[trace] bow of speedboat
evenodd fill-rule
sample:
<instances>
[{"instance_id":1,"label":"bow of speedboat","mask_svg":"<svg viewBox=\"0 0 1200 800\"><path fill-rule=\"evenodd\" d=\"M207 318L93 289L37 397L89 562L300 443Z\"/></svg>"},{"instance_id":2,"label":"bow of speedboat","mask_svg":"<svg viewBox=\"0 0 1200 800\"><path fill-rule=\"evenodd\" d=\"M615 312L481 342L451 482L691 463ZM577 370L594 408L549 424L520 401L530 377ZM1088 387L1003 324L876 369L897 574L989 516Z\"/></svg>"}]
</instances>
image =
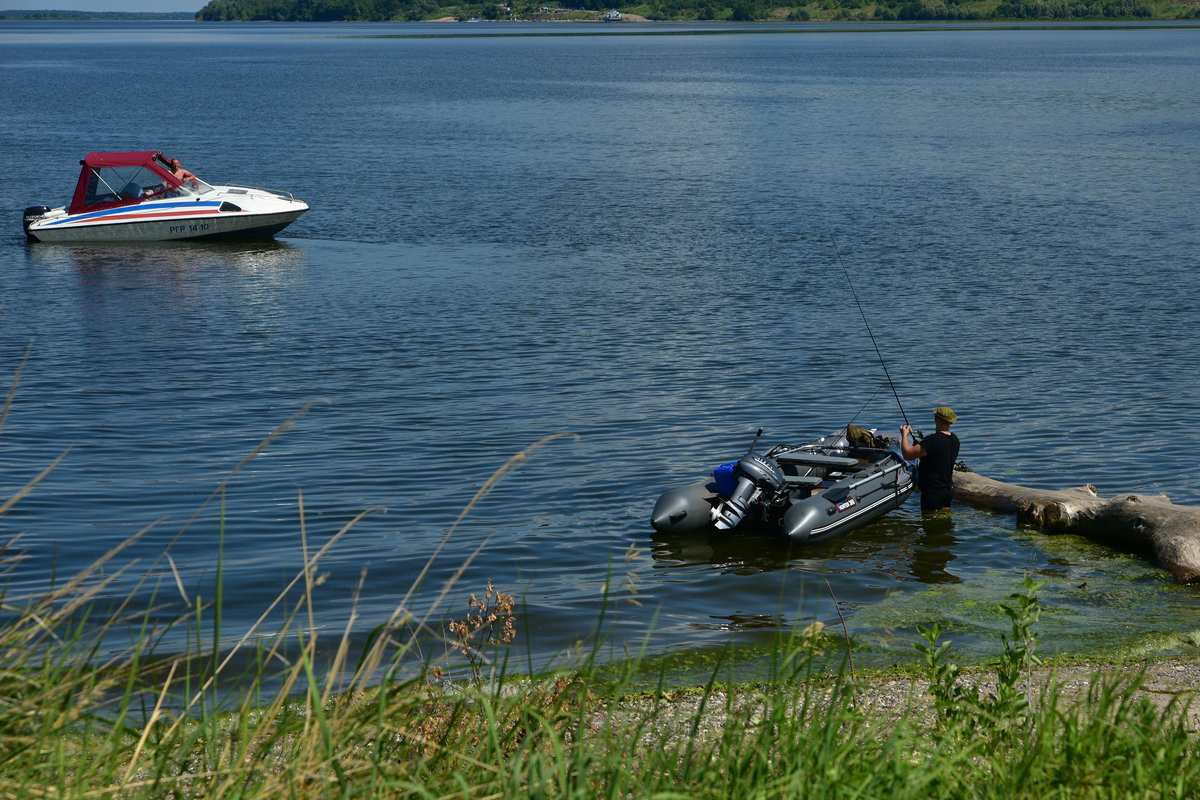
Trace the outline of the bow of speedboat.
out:
<instances>
[{"instance_id":1,"label":"bow of speedboat","mask_svg":"<svg viewBox=\"0 0 1200 800\"><path fill-rule=\"evenodd\" d=\"M287 227L309 209L308 204L295 198L289 193L248 187L230 186L213 187L218 203L219 230L202 235L230 238L251 238L272 236Z\"/></svg>"}]
</instances>

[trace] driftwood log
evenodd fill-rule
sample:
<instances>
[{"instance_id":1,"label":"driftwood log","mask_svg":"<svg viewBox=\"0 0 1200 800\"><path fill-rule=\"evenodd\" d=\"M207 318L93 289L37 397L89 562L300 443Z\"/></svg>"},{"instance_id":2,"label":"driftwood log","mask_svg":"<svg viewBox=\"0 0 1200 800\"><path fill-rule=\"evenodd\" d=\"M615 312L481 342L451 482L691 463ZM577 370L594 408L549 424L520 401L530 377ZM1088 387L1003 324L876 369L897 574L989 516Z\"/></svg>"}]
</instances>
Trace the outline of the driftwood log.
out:
<instances>
[{"instance_id":1,"label":"driftwood log","mask_svg":"<svg viewBox=\"0 0 1200 800\"><path fill-rule=\"evenodd\" d=\"M1096 488L1090 485L1059 490L1034 489L991 479L973 472L956 471L954 475L955 499L976 507L1016 514L1019 524L1054 532L1069 532L1124 549L1152 553L1157 560L1179 583L1200 583L1200 507L1175 505L1164 495L1120 494L1106 499L1098 496Z\"/></svg>"}]
</instances>

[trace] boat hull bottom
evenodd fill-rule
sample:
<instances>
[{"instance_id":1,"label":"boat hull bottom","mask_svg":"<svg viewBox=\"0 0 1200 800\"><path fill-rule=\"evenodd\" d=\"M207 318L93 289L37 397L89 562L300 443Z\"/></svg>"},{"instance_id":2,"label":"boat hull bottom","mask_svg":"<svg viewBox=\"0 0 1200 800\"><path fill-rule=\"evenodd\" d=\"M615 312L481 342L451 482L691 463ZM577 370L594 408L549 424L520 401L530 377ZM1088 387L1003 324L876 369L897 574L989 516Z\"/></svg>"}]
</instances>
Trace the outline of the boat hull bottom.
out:
<instances>
[{"instance_id":1,"label":"boat hull bottom","mask_svg":"<svg viewBox=\"0 0 1200 800\"><path fill-rule=\"evenodd\" d=\"M271 214L231 215L175 220L158 220L116 224L66 227L54 229L42 229L32 226L26 230L29 240L47 243L142 242L204 240L255 240L272 238L302 215L306 209Z\"/></svg>"}]
</instances>

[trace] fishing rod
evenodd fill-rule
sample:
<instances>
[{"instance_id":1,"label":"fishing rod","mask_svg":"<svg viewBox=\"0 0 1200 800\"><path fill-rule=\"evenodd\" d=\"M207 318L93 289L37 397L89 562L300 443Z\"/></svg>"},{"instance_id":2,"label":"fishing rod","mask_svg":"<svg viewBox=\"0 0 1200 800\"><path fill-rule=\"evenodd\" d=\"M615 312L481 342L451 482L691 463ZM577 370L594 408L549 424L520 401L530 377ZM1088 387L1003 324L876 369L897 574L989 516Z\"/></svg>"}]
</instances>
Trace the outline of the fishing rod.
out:
<instances>
[{"instance_id":1,"label":"fishing rod","mask_svg":"<svg viewBox=\"0 0 1200 800\"><path fill-rule=\"evenodd\" d=\"M883 388L883 384L880 384L860 409L850 420L846 426L853 425Z\"/></svg>"},{"instance_id":2,"label":"fishing rod","mask_svg":"<svg viewBox=\"0 0 1200 800\"><path fill-rule=\"evenodd\" d=\"M862 305L856 292L848 270L845 265L832 232L827 225L827 231L855 302L861 315L888 382L891 388L905 422L905 425L911 427L895 386L893 382Z\"/></svg>"}]
</instances>

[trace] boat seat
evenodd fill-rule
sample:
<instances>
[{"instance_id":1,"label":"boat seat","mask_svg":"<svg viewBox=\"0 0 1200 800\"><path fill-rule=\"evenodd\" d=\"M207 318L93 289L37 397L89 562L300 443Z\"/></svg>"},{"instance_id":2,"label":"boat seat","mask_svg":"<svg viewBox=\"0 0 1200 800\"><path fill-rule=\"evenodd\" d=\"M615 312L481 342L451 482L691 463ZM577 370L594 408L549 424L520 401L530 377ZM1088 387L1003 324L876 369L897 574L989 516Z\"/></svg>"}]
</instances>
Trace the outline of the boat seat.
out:
<instances>
[{"instance_id":1,"label":"boat seat","mask_svg":"<svg viewBox=\"0 0 1200 800\"><path fill-rule=\"evenodd\" d=\"M836 469L848 469L859 466L860 462L856 458L826 455L804 451L793 451L773 456L774 460L781 465L790 464L813 467L822 467Z\"/></svg>"},{"instance_id":2,"label":"boat seat","mask_svg":"<svg viewBox=\"0 0 1200 800\"><path fill-rule=\"evenodd\" d=\"M785 484L790 488L815 488L820 486L824 479L817 476L800 476L784 475Z\"/></svg>"}]
</instances>

